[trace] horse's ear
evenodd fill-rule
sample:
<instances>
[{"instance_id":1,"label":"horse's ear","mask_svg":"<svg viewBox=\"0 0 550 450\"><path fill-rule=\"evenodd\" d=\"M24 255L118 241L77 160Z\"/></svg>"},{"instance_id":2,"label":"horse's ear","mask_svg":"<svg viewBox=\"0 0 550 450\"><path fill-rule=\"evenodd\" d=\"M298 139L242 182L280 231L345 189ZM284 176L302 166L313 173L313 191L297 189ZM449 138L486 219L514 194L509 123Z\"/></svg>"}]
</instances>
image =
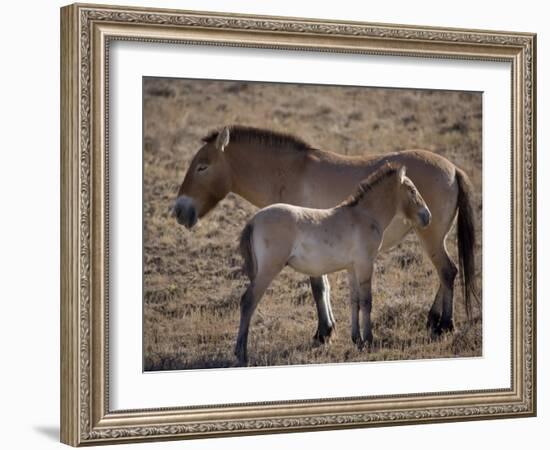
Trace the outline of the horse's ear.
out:
<instances>
[{"instance_id":1,"label":"horse's ear","mask_svg":"<svg viewBox=\"0 0 550 450\"><path fill-rule=\"evenodd\" d=\"M399 182L402 184L404 182L406 175L406 167L404 166L402 166L399 171Z\"/></svg>"},{"instance_id":2,"label":"horse's ear","mask_svg":"<svg viewBox=\"0 0 550 450\"><path fill-rule=\"evenodd\" d=\"M228 127L224 127L222 131L217 136L215 144L218 149L223 152L225 148L229 143L230 137L230 132Z\"/></svg>"}]
</instances>

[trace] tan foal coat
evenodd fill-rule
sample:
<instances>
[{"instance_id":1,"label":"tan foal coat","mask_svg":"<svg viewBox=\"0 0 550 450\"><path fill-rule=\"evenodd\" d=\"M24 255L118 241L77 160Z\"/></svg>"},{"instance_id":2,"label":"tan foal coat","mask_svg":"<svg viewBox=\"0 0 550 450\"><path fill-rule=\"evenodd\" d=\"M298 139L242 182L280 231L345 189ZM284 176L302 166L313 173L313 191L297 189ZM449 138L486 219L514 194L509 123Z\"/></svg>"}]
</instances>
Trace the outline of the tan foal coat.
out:
<instances>
[{"instance_id":1,"label":"tan foal coat","mask_svg":"<svg viewBox=\"0 0 550 450\"><path fill-rule=\"evenodd\" d=\"M371 344L373 339L370 316L372 294L370 288L374 261L380 248L384 233L393 218L397 216L422 229L430 224L431 215L427 206L412 182L405 175L405 166L399 170L395 164L386 164L359 185L356 194L340 205L329 209L314 209L285 204L275 204L262 209L250 220L241 236L241 251L251 283L242 298L241 307L241 320L235 352L241 364L247 363L247 338L251 317L264 292L277 274L287 265L302 273L315 277L341 270L348 270L352 293L352 340L361 347L365 341ZM359 331L359 309L362 315L364 325L362 337Z\"/></svg>"}]
</instances>

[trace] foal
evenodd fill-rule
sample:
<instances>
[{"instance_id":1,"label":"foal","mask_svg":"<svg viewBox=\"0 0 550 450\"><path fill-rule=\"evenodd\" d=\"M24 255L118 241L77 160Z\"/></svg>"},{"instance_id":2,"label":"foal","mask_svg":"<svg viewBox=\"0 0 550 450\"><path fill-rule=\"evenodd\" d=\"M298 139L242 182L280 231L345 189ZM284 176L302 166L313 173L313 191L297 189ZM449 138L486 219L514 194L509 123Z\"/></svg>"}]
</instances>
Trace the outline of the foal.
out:
<instances>
[{"instance_id":1,"label":"foal","mask_svg":"<svg viewBox=\"0 0 550 450\"><path fill-rule=\"evenodd\" d=\"M379 250L385 230L396 215L400 215L414 226L424 228L430 224L431 213L416 187L406 175L404 166L400 168L396 164L387 163L359 184L356 193L338 206L330 209L314 209L282 204L276 204L265 208L256 213L243 230L240 242L240 250L245 262L244 267L251 282L241 300L241 317L235 352L240 364L247 364L247 343L250 320L262 296L271 282L287 264L299 272L315 277L341 270L348 270L351 290L351 310L352 340L360 349L365 343L372 344L373 339L370 316L372 303L371 282L374 260ZM363 334L361 335L359 321L360 310L363 322Z\"/></svg>"}]
</instances>

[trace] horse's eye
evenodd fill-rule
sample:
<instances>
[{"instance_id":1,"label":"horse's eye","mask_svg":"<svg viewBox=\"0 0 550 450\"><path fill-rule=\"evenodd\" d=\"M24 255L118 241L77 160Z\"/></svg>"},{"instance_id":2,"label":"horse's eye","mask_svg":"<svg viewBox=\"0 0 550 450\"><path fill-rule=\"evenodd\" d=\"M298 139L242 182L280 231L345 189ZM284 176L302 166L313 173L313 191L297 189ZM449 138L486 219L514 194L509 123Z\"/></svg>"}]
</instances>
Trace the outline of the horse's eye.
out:
<instances>
[{"instance_id":1,"label":"horse's eye","mask_svg":"<svg viewBox=\"0 0 550 450\"><path fill-rule=\"evenodd\" d=\"M197 172L201 172L205 171L208 167L207 165L203 164L199 165L198 165L196 170Z\"/></svg>"}]
</instances>

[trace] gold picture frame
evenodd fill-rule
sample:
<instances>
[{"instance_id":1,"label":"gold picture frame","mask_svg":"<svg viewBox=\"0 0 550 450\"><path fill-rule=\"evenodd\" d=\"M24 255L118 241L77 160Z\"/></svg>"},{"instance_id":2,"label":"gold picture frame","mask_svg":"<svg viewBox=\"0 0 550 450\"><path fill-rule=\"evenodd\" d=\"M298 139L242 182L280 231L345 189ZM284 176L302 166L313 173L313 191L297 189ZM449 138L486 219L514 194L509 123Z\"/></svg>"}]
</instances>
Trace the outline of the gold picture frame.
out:
<instances>
[{"instance_id":1,"label":"gold picture frame","mask_svg":"<svg viewBox=\"0 0 550 450\"><path fill-rule=\"evenodd\" d=\"M536 124L535 118L536 58L536 34L526 33L440 28L217 13L75 4L61 8L61 441L73 446L155 440L321 430L359 427L534 416L536 409ZM201 44L277 49L305 50L509 62L512 68L512 187L512 289L511 310L512 324L511 384L510 389L398 395L376 397L277 402L149 410L113 411L109 408L108 369L108 272L106 264L108 253L108 169L108 72L109 44L115 40Z\"/></svg>"}]
</instances>

